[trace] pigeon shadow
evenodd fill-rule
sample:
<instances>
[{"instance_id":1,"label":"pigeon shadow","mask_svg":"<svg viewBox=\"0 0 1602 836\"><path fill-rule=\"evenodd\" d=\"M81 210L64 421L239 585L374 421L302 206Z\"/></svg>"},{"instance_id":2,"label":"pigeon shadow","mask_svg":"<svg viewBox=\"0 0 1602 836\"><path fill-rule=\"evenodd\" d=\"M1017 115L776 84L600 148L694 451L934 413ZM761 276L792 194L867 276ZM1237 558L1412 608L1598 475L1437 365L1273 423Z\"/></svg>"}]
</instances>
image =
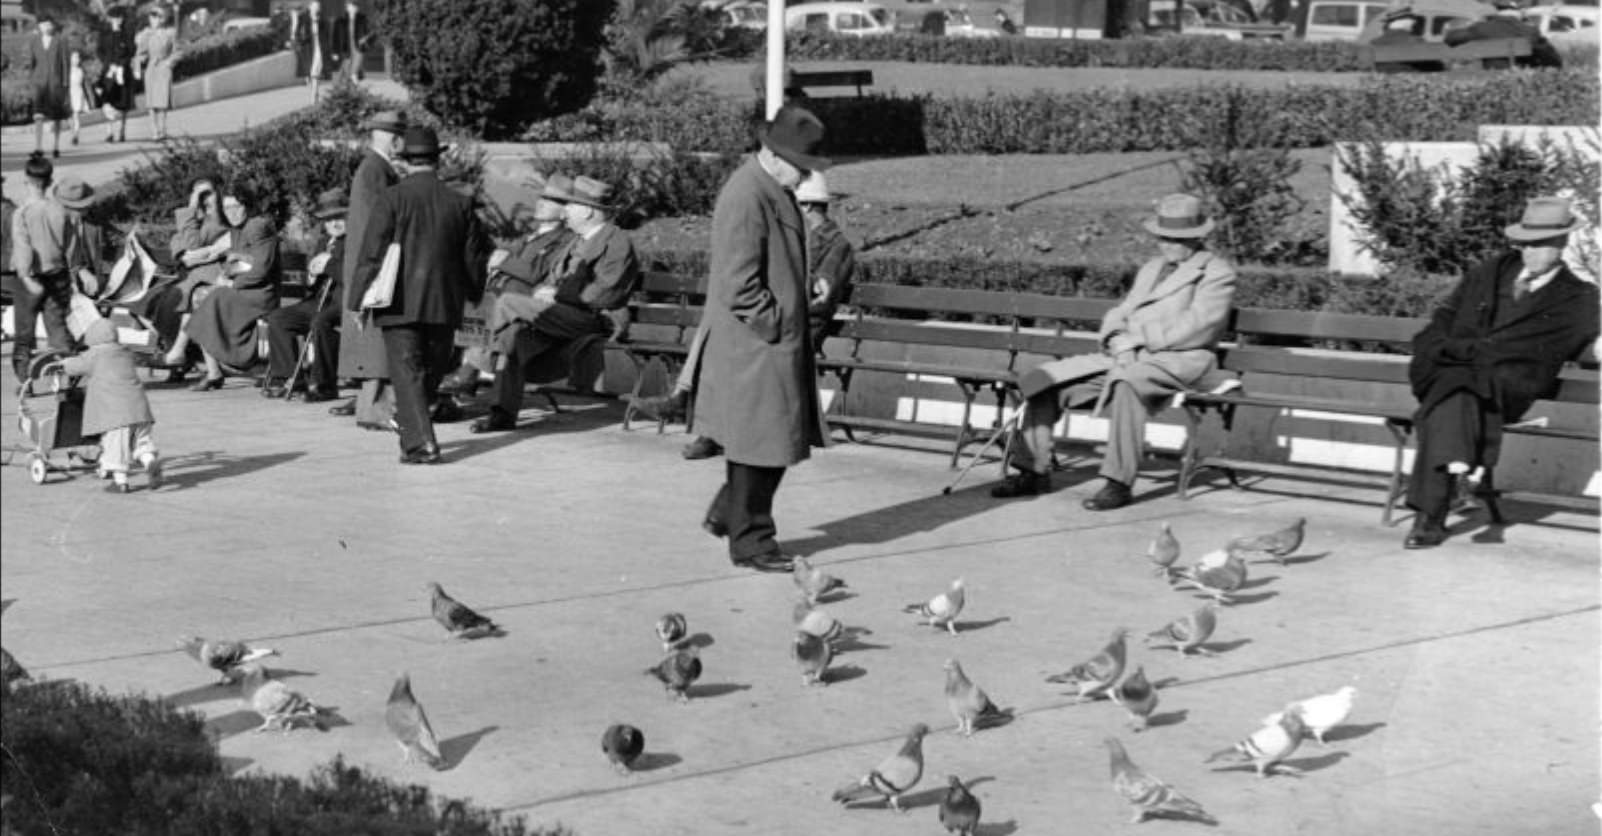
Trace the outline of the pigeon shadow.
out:
<instances>
[{"instance_id":1,"label":"pigeon shadow","mask_svg":"<svg viewBox=\"0 0 1602 836\"><path fill-rule=\"evenodd\" d=\"M712 646L715 642L714 638L708 633L702 632L693 635L681 641L679 646L701 649Z\"/></svg>"},{"instance_id":2,"label":"pigeon shadow","mask_svg":"<svg viewBox=\"0 0 1602 836\"><path fill-rule=\"evenodd\" d=\"M501 638L506 636L507 632L497 625L490 628L475 628L463 631L453 637L464 641L474 641L487 638Z\"/></svg>"},{"instance_id":3,"label":"pigeon shadow","mask_svg":"<svg viewBox=\"0 0 1602 836\"><path fill-rule=\"evenodd\" d=\"M981 824L973 830L974 836L1010 836L1018 831L1019 827L1015 819L1004 822Z\"/></svg>"},{"instance_id":4,"label":"pigeon shadow","mask_svg":"<svg viewBox=\"0 0 1602 836\"><path fill-rule=\"evenodd\" d=\"M676 754L665 752L642 752L630 766L631 771L640 772L649 772L673 766L681 763L683 759Z\"/></svg>"},{"instance_id":5,"label":"pigeon shadow","mask_svg":"<svg viewBox=\"0 0 1602 836\"><path fill-rule=\"evenodd\" d=\"M1287 556L1284 560L1284 565L1288 566L1292 566L1315 562L1330 556L1334 553L1327 551L1315 554Z\"/></svg>"},{"instance_id":6,"label":"pigeon shadow","mask_svg":"<svg viewBox=\"0 0 1602 836\"><path fill-rule=\"evenodd\" d=\"M1232 604L1249 604L1258 603L1278 596L1280 594L1276 591L1268 591L1260 593L1247 595L1230 594L1229 598Z\"/></svg>"},{"instance_id":7,"label":"pigeon shadow","mask_svg":"<svg viewBox=\"0 0 1602 836\"><path fill-rule=\"evenodd\" d=\"M959 633L978 630L982 630L1003 622L1011 621L1010 616L1003 616L992 619L965 621L957 621L954 626Z\"/></svg>"},{"instance_id":8,"label":"pigeon shadow","mask_svg":"<svg viewBox=\"0 0 1602 836\"><path fill-rule=\"evenodd\" d=\"M1345 751L1336 751L1313 757L1283 761L1286 765L1305 773L1311 773L1330 768L1351 755Z\"/></svg>"},{"instance_id":9,"label":"pigeon shadow","mask_svg":"<svg viewBox=\"0 0 1602 836\"><path fill-rule=\"evenodd\" d=\"M440 754L446 765L445 770L453 769L462 762L483 737L499 729L499 726L490 725L476 731L450 738L439 742Z\"/></svg>"},{"instance_id":10,"label":"pigeon shadow","mask_svg":"<svg viewBox=\"0 0 1602 836\"><path fill-rule=\"evenodd\" d=\"M1240 584L1242 585L1237 589L1241 591L1255 589L1268 584L1278 579L1278 576L1270 576L1252 579Z\"/></svg>"},{"instance_id":11,"label":"pigeon shadow","mask_svg":"<svg viewBox=\"0 0 1602 836\"><path fill-rule=\"evenodd\" d=\"M891 645L872 643L863 641L848 630L846 634L835 643L836 654L861 651L890 649Z\"/></svg>"},{"instance_id":12,"label":"pigeon shadow","mask_svg":"<svg viewBox=\"0 0 1602 836\"><path fill-rule=\"evenodd\" d=\"M1151 715L1148 719L1148 728L1158 728L1167 726L1180 724L1186 720L1188 716L1188 710L1181 710Z\"/></svg>"},{"instance_id":13,"label":"pigeon shadow","mask_svg":"<svg viewBox=\"0 0 1602 836\"><path fill-rule=\"evenodd\" d=\"M909 794L905 794L900 797L899 804L903 811L907 811L937 805L943 800L948 790L947 786L939 786ZM889 805L887 800L882 799L877 801L860 805L865 808L888 809Z\"/></svg>"},{"instance_id":14,"label":"pigeon shadow","mask_svg":"<svg viewBox=\"0 0 1602 836\"><path fill-rule=\"evenodd\" d=\"M999 714L985 719L976 719L973 726L975 731L999 728L1009 725L1016 720L1016 709L1010 707L1005 709L1001 709Z\"/></svg>"},{"instance_id":15,"label":"pigeon shadow","mask_svg":"<svg viewBox=\"0 0 1602 836\"><path fill-rule=\"evenodd\" d=\"M1251 638L1242 638L1225 642L1211 642L1205 643L1200 647L1216 655L1228 653L1253 642Z\"/></svg>"},{"instance_id":16,"label":"pigeon shadow","mask_svg":"<svg viewBox=\"0 0 1602 836\"><path fill-rule=\"evenodd\" d=\"M1326 733L1324 739L1326 743L1334 743L1361 738L1386 727L1388 724L1384 722L1365 724L1342 725Z\"/></svg>"},{"instance_id":17,"label":"pigeon shadow","mask_svg":"<svg viewBox=\"0 0 1602 836\"><path fill-rule=\"evenodd\" d=\"M261 716L252 711L239 709L229 713L209 718L205 725L214 739L222 739L232 737L239 734L251 731L260 726L262 722Z\"/></svg>"},{"instance_id":18,"label":"pigeon shadow","mask_svg":"<svg viewBox=\"0 0 1602 836\"><path fill-rule=\"evenodd\" d=\"M857 593L842 589L836 589L817 597L815 602L819 604L830 603L837 603L853 599L859 597Z\"/></svg>"},{"instance_id":19,"label":"pigeon shadow","mask_svg":"<svg viewBox=\"0 0 1602 836\"><path fill-rule=\"evenodd\" d=\"M750 690L752 686L748 684L728 683L718 683L714 684L693 685L686 689L686 696L692 699L703 699L714 698L734 693Z\"/></svg>"},{"instance_id":20,"label":"pigeon shadow","mask_svg":"<svg viewBox=\"0 0 1602 836\"><path fill-rule=\"evenodd\" d=\"M832 685L851 681L864 677L868 671L858 666L852 665L842 665L828 668L823 677L826 683Z\"/></svg>"},{"instance_id":21,"label":"pigeon shadow","mask_svg":"<svg viewBox=\"0 0 1602 836\"><path fill-rule=\"evenodd\" d=\"M207 684L190 688L162 698L163 702L174 708L184 708L203 703L226 699L236 698L240 695L236 685L226 685L220 682L212 682Z\"/></svg>"},{"instance_id":22,"label":"pigeon shadow","mask_svg":"<svg viewBox=\"0 0 1602 836\"><path fill-rule=\"evenodd\" d=\"M14 603L19 599L11 598L13 599L0 599L0 614L2 614Z\"/></svg>"}]
</instances>

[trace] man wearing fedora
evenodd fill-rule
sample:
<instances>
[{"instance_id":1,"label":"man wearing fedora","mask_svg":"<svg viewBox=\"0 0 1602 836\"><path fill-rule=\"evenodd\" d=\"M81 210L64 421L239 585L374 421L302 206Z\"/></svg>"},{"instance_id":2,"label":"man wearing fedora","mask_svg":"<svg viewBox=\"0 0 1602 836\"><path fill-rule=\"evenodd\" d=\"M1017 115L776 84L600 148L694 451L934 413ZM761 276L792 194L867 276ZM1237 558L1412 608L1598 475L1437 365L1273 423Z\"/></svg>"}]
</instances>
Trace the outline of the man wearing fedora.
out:
<instances>
[{"instance_id":1,"label":"man wearing fedora","mask_svg":"<svg viewBox=\"0 0 1602 836\"><path fill-rule=\"evenodd\" d=\"M787 468L808 458L812 449L829 443L818 393L808 313L811 296L807 268L805 223L792 193L810 172L826 169L830 162L816 154L824 138L824 124L806 109L786 104L760 130L761 147L730 175L719 194L713 213L709 286L702 321L707 336L696 386L695 430L724 447L726 479L706 512L702 527L716 537L726 537L732 562L761 571L789 571L792 562L778 546L772 508L774 497Z\"/></svg>"},{"instance_id":2,"label":"man wearing fedora","mask_svg":"<svg viewBox=\"0 0 1602 836\"><path fill-rule=\"evenodd\" d=\"M1570 233L1584 227L1565 198L1539 197L1529 201L1519 222L1504 229L1514 248L1474 267L1434 312L1428 325L1414 339L1408 377L1420 406L1415 416L1417 442L1406 502L1418 513L1403 545L1411 549L1434 547L1446 539L1445 521L1458 479L1473 485L1486 481L1499 456L1503 424L1520 420L1535 400L1554 394L1562 365L1582 353L1599 335L1598 287L1577 277L1561 260Z\"/></svg>"},{"instance_id":3,"label":"man wearing fedora","mask_svg":"<svg viewBox=\"0 0 1602 836\"><path fill-rule=\"evenodd\" d=\"M73 281L68 258L76 246L77 226L71 223L64 205L49 195L55 171L51 162L38 153L30 156L25 165L26 198L13 214L9 233L12 243L12 266L20 286L14 300L15 339L12 355L13 367L19 381L26 381L36 339L35 322L43 314L50 349L70 353L76 344L67 324Z\"/></svg>"},{"instance_id":4,"label":"man wearing fedora","mask_svg":"<svg viewBox=\"0 0 1602 836\"><path fill-rule=\"evenodd\" d=\"M476 393L482 372L495 372L495 360L502 352L495 347L508 331L533 323L539 314L553 302L551 274L574 234L566 225L563 199L571 191L572 179L564 174L552 173L546 180L532 210L534 226L527 236L510 250L498 250L490 256L486 299L480 310L491 334L492 347L473 347L464 351L461 365L441 385L441 389L469 399Z\"/></svg>"},{"instance_id":5,"label":"man wearing fedora","mask_svg":"<svg viewBox=\"0 0 1602 836\"><path fill-rule=\"evenodd\" d=\"M383 340L377 328L362 328L359 320L361 293L355 291L353 281L362 243L379 195L400 180L392 158L409 123L405 112L386 111L375 114L365 125L370 134L369 144L363 153L350 185L346 227L347 245L340 273L345 285L341 308L346 312L341 329L338 372L339 377L362 381L357 399L330 408L331 414L356 417L358 425L366 429L389 430L394 412L394 398L389 386Z\"/></svg>"},{"instance_id":6,"label":"man wearing fedora","mask_svg":"<svg viewBox=\"0 0 1602 836\"><path fill-rule=\"evenodd\" d=\"M354 296L360 301L376 277L391 242L400 246L400 258L391 305L371 310L374 322L382 331L389 377L395 391L395 414L403 464L435 464L441 460L430 411L441 378L447 371L466 302L478 303L483 294L488 245L471 199L442 183L435 170L443 150L433 129L415 126L407 129L399 154L407 173L403 180L380 195L361 244L357 270L352 281Z\"/></svg>"},{"instance_id":7,"label":"man wearing fedora","mask_svg":"<svg viewBox=\"0 0 1602 836\"><path fill-rule=\"evenodd\" d=\"M640 282L641 272L638 258L629 235L612 222L611 185L581 175L571 180L571 187L564 191L560 180L548 198L563 205L565 223L574 235L562 251L554 256L548 282L535 290L522 312L502 311L513 320L496 338L502 358L493 383L494 403L487 415L474 421L469 430L476 433L514 429L522 400L529 364L542 359L585 336L610 334L615 328L607 313L624 307Z\"/></svg>"},{"instance_id":8,"label":"man wearing fedora","mask_svg":"<svg viewBox=\"0 0 1602 836\"><path fill-rule=\"evenodd\" d=\"M312 358L305 398L308 403L332 400L338 396L336 364L339 350L342 309L338 303L329 304L329 300L343 298L342 270L345 257L348 202L344 188L334 188L320 194L313 214L323 225L326 242L323 251L312 258L308 265L308 273L323 283L320 291L293 305L279 308L267 316L269 352L268 379L262 393L265 398L283 398L292 395L286 384L295 374L300 358L296 343L298 337L310 341Z\"/></svg>"},{"instance_id":9,"label":"man wearing fedora","mask_svg":"<svg viewBox=\"0 0 1602 836\"><path fill-rule=\"evenodd\" d=\"M990 491L997 499L1048 493L1054 428L1066 409L1092 405L1109 420L1106 454L1099 472L1106 482L1097 494L1084 500L1082 506L1095 512L1128 506L1142 454L1146 419L1162 410L1173 394L1205 386L1220 378L1214 348L1228 324L1236 273L1229 261L1207 250L1203 241L1214 225L1195 196L1175 193L1159 201L1156 218L1145 222L1145 228L1156 237L1158 256L1142 265L1127 296L1103 318L1098 337L1101 351L1046 363L1023 375L1019 386L1028 403L1011 449L1010 465L1018 471Z\"/></svg>"},{"instance_id":10,"label":"man wearing fedora","mask_svg":"<svg viewBox=\"0 0 1602 836\"><path fill-rule=\"evenodd\" d=\"M94 188L75 175L66 175L55 185L55 199L64 209L68 225L72 229L67 257L67 266L77 289L90 298L98 297L109 272L109 263L107 245L110 236L103 225L89 220L85 214L96 200Z\"/></svg>"}]
</instances>

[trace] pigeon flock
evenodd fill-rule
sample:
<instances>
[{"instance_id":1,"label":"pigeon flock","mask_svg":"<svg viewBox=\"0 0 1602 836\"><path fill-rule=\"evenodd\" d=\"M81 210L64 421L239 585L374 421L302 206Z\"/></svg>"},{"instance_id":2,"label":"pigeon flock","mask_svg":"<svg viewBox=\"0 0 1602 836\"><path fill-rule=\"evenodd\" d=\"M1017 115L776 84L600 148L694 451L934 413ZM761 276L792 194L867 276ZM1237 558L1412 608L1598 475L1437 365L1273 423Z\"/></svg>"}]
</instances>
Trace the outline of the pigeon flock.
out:
<instances>
[{"instance_id":1,"label":"pigeon flock","mask_svg":"<svg viewBox=\"0 0 1602 836\"><path fill-rule=\"evenodd\" d=\"M1285 563L1302 545L1306 521L1301 518L1286 528L1259 536L1239 538L1185 566L1177 566L1183 548L1170 525L1164 523L1146 553L1158 576L1175 588L1190 587L1214 600L1144 635L1144 646L1175 650L1181 658L1213 655L1206 645L1217 629L1220 611L1246 583L1248 558ZM322 728L328 710L273 677L262 661L279 652L243 642L183 636L177 646L227 684L237 684L241 701L264 720L256 731L278 729L287 734L303 724ZM1300 774L1287 763L1308 736L1323 745L1328 733L1346 721L1355 706L1356 688L1350 686L1294 702L1263 718L1258 727L1231 745L1207 755L1204 762L1251 766L1259 777ZM1134 734L1148 730L1164 681L1150 679L1143 665L1129 665L1129 629L1119 626L1091 657L1044 681L1064 687L1074 703L1107 700L1122 709ZM823 606L847 583L797 557L793 574L796 596L790 654L805 687L828 686L832 662L842 643L856 634ZM1132 823L1159 816L1217 824L1200 803L1135 764L1120 739L1106 737L1113 790L1132 808ZM925 769L923 745L931 727L916 722L894 752L833 793L832 800L846 806L871 801L901 812L903 797L920 783ZM408 673L400 673L387 700L383 721L406 761L441 770L449 767ZM699 644L690 637L687 615L672 611L661 616L653 627L663 655L643 673L660 681L668 698L687 703L703 670ZM997 705L954 657L944 660L944 696L957 733L964 736L1013 722L1014 711ZM438 583L428 583L432 616L452 639L473 639L505 635L495 622L449 596ZM951 774L937 816L947 834L976 834L982 816L981 803L959 776ZM966 581L959 577L928 600L903 607L921 623L958 636L958 618L967 602ZM626 774L636 767L647 746L644 731L626 723L614 723L601 734L601 752L613 768ZM28 677L8 652L3 657L6 679Z\"/></svg>"}]
</instances>

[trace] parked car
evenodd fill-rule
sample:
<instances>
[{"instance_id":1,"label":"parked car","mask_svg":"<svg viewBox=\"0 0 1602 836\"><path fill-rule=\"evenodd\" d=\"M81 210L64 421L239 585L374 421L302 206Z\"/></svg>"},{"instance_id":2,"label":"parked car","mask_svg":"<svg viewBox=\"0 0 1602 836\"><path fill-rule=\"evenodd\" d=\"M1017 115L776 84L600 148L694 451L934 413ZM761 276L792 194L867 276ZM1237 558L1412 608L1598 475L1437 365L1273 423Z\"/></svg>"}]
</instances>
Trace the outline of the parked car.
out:
<instances>
[{"instance_id":1,"label":"parked car","mask_svg":"<svg viewBox=\"0 0 1602 836\"><path fill-rule=\"evenodd\" d=\"M1186 0L1182 16L1176 28L1175 12L1176 0L1150 0L1146 24L1148 31L1160 34L1165 32L1188 36L1219 37L1230 40L1261 39L1284 39L1291 30L1290 26L1254 21L1249 13L1234 5L1216 0Z\"/></svg>"},{"instance_id":2,"label":"parked car","mask_svg":"<svg viewBox=\"0 0 1602 836\"><path fill-rule=\"evenodd\" d=\"M1420 0L1397 8L1379 17L1368 20L1358 38L1359 43L1370 43L1386 32L1406 32L1426 42L1435 43L1442 42L1447 31L1482 19L1494 10L1473 0Z\"/></svg>"},{"instance_id":3,"label":"parked car","mask_svg":"<svg viewBox=\"0 0 1602 836\"><path fill-rule=\"evenodd\" d=\"M1359 40L1369 23L1380 22L1389 9L1387 3L1358 0L1303 0L1296 8L1294 33L1296 37L1309 41Z\"/></svg>"},{"instance_id":4,"label":"parked car","mask_svg":"<svg viewBox=\"0 0 1602 836\"><path fill-rule=\"evenodd\" d=\"M38 21L34 15L24 11L20 2L7 2L0 5L0 24L3 28L3 35L13 35L33 32Z\"/></svg>"},{"instance_id":5,"label":"parked car","mask_svg":"<svg viewBox=\"0 0 1602 836\"><path fill-rule=\"evenodd\" d=\"M895 17L883 7L873 3L859 2L810 2L792 6L785 10L785 29L793 30L827 31L850 36L891 35L895 30Z\"/></svg>"},{"instance_id":6,"label":"parked car","mask_svg":"<svg viewBox=\"0 0 1602 836\"><path fill-rule=\"evenodd\" d=\"M728 26L758 30L766 30L768 10L766 3L755 0L703 0L700 6L714 9L722 15L724 24Z\"/></svg>"},{"instance_id":7,"label":"parked car","mask_svg":"<svg viewBox=\"0 0 1602 836\"><path fill-rule=\"evenodd\" d=\"M1542 34L1555 44L1581 44L1598 45L1602 30L1598 29L1599 11L1596 6L1573 5L1536 6L1525 11L1526 19L1537 27Z\"/></svg>"}]
</instances>

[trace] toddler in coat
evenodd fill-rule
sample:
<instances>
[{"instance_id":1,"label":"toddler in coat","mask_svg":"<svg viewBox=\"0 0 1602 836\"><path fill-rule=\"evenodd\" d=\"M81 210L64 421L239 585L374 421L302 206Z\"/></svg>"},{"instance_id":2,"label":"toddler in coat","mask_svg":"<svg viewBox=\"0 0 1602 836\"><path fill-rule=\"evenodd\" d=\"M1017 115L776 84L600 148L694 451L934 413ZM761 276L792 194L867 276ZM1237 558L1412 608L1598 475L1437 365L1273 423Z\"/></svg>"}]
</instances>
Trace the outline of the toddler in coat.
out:
<instances>
[{"instance_id":1,"label":"toddler in coat","mask_svg":"<svg viewBox=\"0 0 1602 836\"><path fill-rule=\"evenodd\" d=\"M161 463L152 433L154 418L137 372L136 358L128 348L118 343L115 327L110 320L100 319L92 323L85 332L86 351L62 361L66 375L87 378L82 426L83 436L100 435L101 455L99 467L102 474L110 476L113 481L106 489L111 493L128 493L128 472L135 461L144 468L150 490L158 488L162 478Z\"/></svg>"}]
</instances>

